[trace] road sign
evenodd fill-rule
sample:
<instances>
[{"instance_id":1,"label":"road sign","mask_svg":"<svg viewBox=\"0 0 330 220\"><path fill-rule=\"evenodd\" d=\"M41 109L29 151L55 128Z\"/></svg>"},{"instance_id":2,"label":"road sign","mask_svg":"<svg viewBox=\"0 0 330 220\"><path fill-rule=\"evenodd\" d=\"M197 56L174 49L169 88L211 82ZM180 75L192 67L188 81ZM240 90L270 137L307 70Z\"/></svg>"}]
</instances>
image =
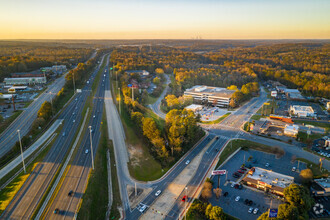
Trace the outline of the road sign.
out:
<instances>
[{"instance_id":1,"label":"road sign","mask_svg":"<svg viewBox=\"0 0 330 220\"><path fill-rule=\"evenodd\" d=\"M222 175L226 174L227 171L225 170L214 170L213 172L212 170L212 175Z\"/></svg>"},{"instance_id":2,"label":"road sign","mask_svg":"<svg viewBox=\"0 0 330 220\"><path fill-rule=\"evenodd\" d=\"M134 85L131 87L135 88L138 88L138 85Z\"/></svg>"},{"instance_id":3,"label":"road sign","mask_svg":"<svg viewBox=\"0 0 330 220\"><path fill-rule=\"evenodd\" d=\"M128 87L132 87L132 84L128 84Z\"/></svg>"},{"instance_id":4,"label":"road sign","mask_svg":"<svg viewBox=\"0 0 330 220\"><path fill-rule=\"evenodd\" d=\"M272 97L276 97L277 95L277 91L271 91L271 95Z\"/></svg>"},{"instance_id":5,"label":"road sign","mask_svg":"<svg viewBox=\"0 0 330 220\"><path fill-rule=\"evenodd\" d=\"M264 105L270 105L270 103L264 103Z\"/></svg>"},{"instance_id":6,"label":"road sign","mask_svg":"<svg viewBox=\"0 0 330 220\"><path fill-rule=\"evenodd\" d=\"M271 218L276 218L278 213L278 209L269 209L269 213L268 217Z\"/></svg>"}]
</instances>

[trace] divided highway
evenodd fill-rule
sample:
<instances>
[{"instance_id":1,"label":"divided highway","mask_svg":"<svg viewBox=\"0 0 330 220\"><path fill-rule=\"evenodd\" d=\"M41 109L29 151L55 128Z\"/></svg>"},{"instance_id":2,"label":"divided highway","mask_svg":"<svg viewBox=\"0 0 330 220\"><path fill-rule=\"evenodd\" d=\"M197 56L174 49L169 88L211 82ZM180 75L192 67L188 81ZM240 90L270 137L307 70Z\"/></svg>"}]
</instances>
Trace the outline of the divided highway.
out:
<instances>
[{"instance_id":1,"label":"divided highway","mask_svg":"<svg viewBox=\"0 0 330 220\"><path fill-rule=\"evenodd\" d=\"M60 134L57 137L52 147L42 162L38 163L31 174L5 210L0 218L3 219L30 219L44 194L55 175L71 145L74 137L77 132L82 116L81 114L87 98L90 94L92 83L102 63L102 61L94 71L89 79L91 83L88 84L83 88L81 93L77 93L75 98L64 110L58 118L64 120L64 124ZM104 57L103 55L102 60L103 62Z\"/></svg>"}]
</instances>

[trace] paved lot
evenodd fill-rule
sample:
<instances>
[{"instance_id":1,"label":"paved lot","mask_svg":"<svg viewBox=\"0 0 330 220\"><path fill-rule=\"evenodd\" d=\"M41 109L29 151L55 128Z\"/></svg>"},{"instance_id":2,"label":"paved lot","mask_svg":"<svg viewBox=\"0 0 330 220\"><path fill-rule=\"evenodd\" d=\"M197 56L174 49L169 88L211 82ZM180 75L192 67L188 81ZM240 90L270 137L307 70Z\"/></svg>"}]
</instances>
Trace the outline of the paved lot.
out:
<instances>
[{"instance_id":1,"label":"paved lot","mask_svg":"<svg viewBox=\"0 0 330 220\"><path fill-rule=\"evenodd\" d=\"M203 110L197 112L201 115L201 120L204 121L213 121L224 115L229 112L226 108L210 107L204 107Z\"/></svg>"},{"instance_id":2,"label":"paved lot","mask_svg":"<svg viewBox=\"0 0 330 220\"><path fill-rule=\"evenodd\" d=\"M291 163L292 154L286 153L281 159L276 159L274 155L252 150L246 151L241 150L230 160L222 167L219 169L226 169L228 172L226 183L226 176L220 176L220 186L224 192L229 192L227 197L222 196L218 201L214 196L209 200L213 205L217 205L223 208L224 211L229 214L240 219L255 219L268 209L272 199L272 207L276 207L283 202L274 196L275 195L265 193L256 189L243 186L245 187L241 190L230 187L232 182L238 182L238 179L232 177L232 174L237 171L240 166L244 163L244 157L246 164L272 170L279 173L295 177L295 181L300 182L299 173L291 171L292 167L294 166L298 167L298 162ZM256 215L248 213L249 207L258 208L259 210L258 214ZM245 199L253 200L253 204L249 206L243 203ZM218 178L216 177L212 177L214 182L214 187L217 188ZM252 160L256 160L255 164L247 161L250 156L252 156ZM300 162L299 167L301 169L305 169L306 165ZM240 200L236 203L235 198L240 195ZM264 165L267 163L271 164L269 168Z\"/></svg>"},{"instance_id":3,"label":"paved lot","mask_svg":"<svg viewBox=\"0 0 330 220\"><path fill-rule=\"evenodd\" d=\"M278 107L279 108L275 109L275 114L284 115L288 115L288 110L290 107L290 105L298 105L311 106L315 112L318 116L325 116L325 114L323 110L322 109L319 104L307 102L302 101L286 100L277 100L277 103Z\"/></svg>"}]
</instances>

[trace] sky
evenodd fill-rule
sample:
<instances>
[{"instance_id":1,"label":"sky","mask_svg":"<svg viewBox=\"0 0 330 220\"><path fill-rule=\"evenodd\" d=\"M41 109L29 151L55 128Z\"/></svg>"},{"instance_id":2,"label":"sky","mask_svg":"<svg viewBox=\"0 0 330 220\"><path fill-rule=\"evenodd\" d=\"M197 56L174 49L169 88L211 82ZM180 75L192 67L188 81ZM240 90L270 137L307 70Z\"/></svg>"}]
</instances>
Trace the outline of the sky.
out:
<instances>
[{"instance_id":1,"label":"sky","mask_svg":"<svg viewBox=\"0 0 330 220\"><path fill-rule=\"evenodd\" d=\"M205 39L330 39L330 0L190 0L51 0L0 0L0 39L194 39L198 38Z\"/></svg>"}]
</instances>

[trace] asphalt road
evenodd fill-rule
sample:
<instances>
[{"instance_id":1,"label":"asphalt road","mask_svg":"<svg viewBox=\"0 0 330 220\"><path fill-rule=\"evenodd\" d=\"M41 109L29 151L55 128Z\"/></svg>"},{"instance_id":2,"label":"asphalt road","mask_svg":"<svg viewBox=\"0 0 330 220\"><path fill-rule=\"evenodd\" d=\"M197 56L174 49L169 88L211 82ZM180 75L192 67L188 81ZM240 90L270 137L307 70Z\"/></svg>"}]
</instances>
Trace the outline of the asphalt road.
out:
<instances>
[{"instance_id":1,"label":"asphalt road","mask_svg":"<svg viewBox=\"0 0 330 220\"><path fill-rule=\"evenodd\" d=\"M93 80L101 65L101 63L93 72L90 78L90 83L83 88L81 93L76 94L76 98L66 107L59 117L59 119L64 119L64 124L61 133L57 137L52 147L42 162L38 164L8 206L0 218L3 219L30 219L39 202L45 193L50 183L53 179L68 150L79 127L79 123L82 117L81 113L87 98L90 93Z\"/></svg>"},{"instance_id":2,"label":"asphalt road","mask_svg":"<svg viewBox=\"0 0 330 220\"><path fill-rule=\"evenodd\" d=\"M58 78L50 85L46 91L41 94L17 117L15 121L11 123L5 131L0 134L0 157L6 154L15 144L18 140L17 130L19 129L21 137L25 136L29 131L33 122L37 117L37 113L41 106L45 101L49 101L55 97L58 92L62 89L65 83L65 74ZM95 57L96 53L93 53L90 59Z\"/></svg>"},{"instance_id":3,"label":"asphalt road","mask_svg":"<svg viewBox=\"0 0 330 220\"><path fill-rule=\"evenodd\" d=\"M63 181L53 201L45 212L43 218L48 219L73 219L79 210L79 204L85 191L88 180L88 176L92 168L92 164L90 142L90 132L88 128L83 136L83 139L73 160L68 171L65 176ZM105 70L102 74L98 83L97 91L94 97L93 102L92 117L87 125L92 126L92 135L93 157L95 157L101 134L100 129L102 118L104 103L104 97L105 89L110 89L109 72L109 56L105 57L107 64ZM56 207L60 210L58 215L53 213ZM67 194L72 190L73 192L72 197Z\"/></svg>"},{"instance_id":4,"label":"asphalt road","mask_svg":"<svg viewBox=\"0 0 330 220\"><path fill-rule=\"evenodd\" d=\"M163 92L162 92L160 96L154 104L149 105L149 106L155 114L156 114L160 117L164 119L165 119L166 115L166 114L161 111L160 107L161 101L165 96L167 93L169 86L170 81L170 77L166 74L163 75L165 76L167 81L166 82L166 87Z\"/></svg>"}]
</instances>

